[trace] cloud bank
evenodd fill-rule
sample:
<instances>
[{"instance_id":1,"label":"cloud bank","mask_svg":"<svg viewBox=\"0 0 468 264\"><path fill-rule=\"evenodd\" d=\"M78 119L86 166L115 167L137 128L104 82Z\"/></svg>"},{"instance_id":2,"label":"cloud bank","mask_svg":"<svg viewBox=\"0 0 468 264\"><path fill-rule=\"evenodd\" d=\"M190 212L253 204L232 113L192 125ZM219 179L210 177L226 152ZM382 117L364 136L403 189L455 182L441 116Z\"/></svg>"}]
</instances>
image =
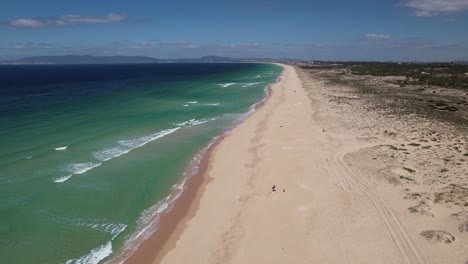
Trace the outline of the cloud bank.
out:
<instances>
[{"instance_id":1,"label":"cloud bank","mask_svg":"<svg viewBox=\"0 0 468 264\"><path fill-rule=\"evenodd\" d=\"M13 27L26 28L39 28L49 26L62 26L84 24L98 24L118 22L125 20L128 16L125 14L109 13L103 16L94 16L66 15L54 17L36 18L19 18L8 21L5 23Z\"/></svg>"},{"instance_id":2,"label":"cloud bank","mask_svg":"<svg viewBox=\"0 0 468 264\"><path fill-rule=\"evenodd\" d=\"M435 16L457 12L468 10L468 0L411 0L411 1L403 3L403 7L404 6L415 9L412 14L414 16L426 17L431 16Z\"/></svg>"}]
</instances>

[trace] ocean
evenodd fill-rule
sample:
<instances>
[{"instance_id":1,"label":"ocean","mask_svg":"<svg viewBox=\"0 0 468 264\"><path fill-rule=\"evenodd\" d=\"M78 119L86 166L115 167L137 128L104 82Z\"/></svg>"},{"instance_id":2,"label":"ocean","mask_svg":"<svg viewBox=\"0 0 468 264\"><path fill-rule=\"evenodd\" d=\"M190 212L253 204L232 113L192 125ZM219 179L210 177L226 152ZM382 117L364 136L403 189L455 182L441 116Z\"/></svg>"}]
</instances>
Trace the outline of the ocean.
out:
<instances>
[{"instance_id":1,"label":"ocean","mask_svg":"<svg viewBox=\"0 0 468 264\"><path fill-rule=\"evenodd\" d=\"M0 263L103 263L123 249L133 248L157 229L157 216L170 206L184 188L184 179L196 173L200 154L216 137L233 127L254 110L253 105L265 98L268 86L276 81L282 68L271 64L242 63L214 64L132 64L110 65L22 65L0 66Z\"/></svg>"}]
</instances>

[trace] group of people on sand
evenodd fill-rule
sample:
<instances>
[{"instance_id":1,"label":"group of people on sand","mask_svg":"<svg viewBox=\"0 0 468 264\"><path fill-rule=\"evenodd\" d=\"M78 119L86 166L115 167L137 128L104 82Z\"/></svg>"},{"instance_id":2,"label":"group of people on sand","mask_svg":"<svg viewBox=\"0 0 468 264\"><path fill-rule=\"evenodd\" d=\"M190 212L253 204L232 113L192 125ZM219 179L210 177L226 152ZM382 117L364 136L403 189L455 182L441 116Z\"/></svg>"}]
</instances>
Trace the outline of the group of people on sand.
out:
<instances>
[{"instance_id":1,"label":"group of people on sand","mask_svg":"<svg viewBox=\"0 0 468 264\"><path fill-rule=\"evenodd\" d=\"M274 183L272 187L272 192L276 192L276 186ZM285 189L283 189L283 192L285 192Z\"/></svg>"}]
</instances>

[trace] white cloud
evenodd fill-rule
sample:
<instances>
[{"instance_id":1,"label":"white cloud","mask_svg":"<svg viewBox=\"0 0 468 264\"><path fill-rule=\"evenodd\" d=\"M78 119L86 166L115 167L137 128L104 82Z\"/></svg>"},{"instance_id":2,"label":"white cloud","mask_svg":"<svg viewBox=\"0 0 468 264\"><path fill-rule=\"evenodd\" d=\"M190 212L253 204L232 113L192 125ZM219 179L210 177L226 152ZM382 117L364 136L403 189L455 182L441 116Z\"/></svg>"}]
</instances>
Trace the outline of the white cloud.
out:
<instances>
[{"instance_id":1,"label":"white cloud","mask_svg":"<svg viewBox=\"0 0 468 264\"><path fill-rule=\"evenodd\" d=\"M153 43L145 42L140 42L135 44L129 47L132 49L144 49L155 48L158 46Z\"/></svg>"},{"instance_id":2,"label":"white cloud","mask_svg":"<svg viewBox=\"0 0 468 264\"><path fill-rule=\"evenodd\" d=\"M414 16L435 16L443 14L452 13L461 11L468 10L468 0L411 0L411 1L403 3L404 6L415 9L412 14Z\"/></svg>"},{"instance_id":3,"label":"white cloud","mask_svg":"<svg viewBox=\"0 0 468 264\"><path fill-rule=\"evenodd\" d=\"M107 23L118 22L126 19L128 17L124 14L108 13L108 14L102 17L88 17L76 15L67 15L59 17L56 20L57 24L62 25L70 24L87 23Z\"/></svg>"},{"instance_id":4,"label":"white cloud","mask_svg":"<svg viewBox=\"0 0 468 264\"><path fill-rule=\"evenodd\" d=\"M371 40L386 40L391 38L391 36L389 35L383 34L367 33L365 36L366 39Z\"/></svg>"},{"instance_id":5,"label":"white cloud","mask_svg":"<svg viewBox=\"0 0 468 264\"><path fill-rule=\"evenodd\" d=\"M261 44L255 43L251 43L247 44L222 44L218 46L229 49L236 49L253 50L258 50L263 49L263 46Z\"/></svg>"},{"instance_id":6,"label":"white cloud","mask_svg":"<svg viewBox=\"0 0 468 264\"><path fill-rule=\"evenodd\" d=\"M14 43L10 43L12 44L14 49L19 50L38 50L49 49L53 47L53 45L49 43L37 42L16 42Z\"/></svg>"},{"instance_id":7,"label":"white cloud","mask_svg":"<svg viewBox=\"0 0 468 264\"><path fill-rule=\"evenodd\" d=\"M43 21L35 19L27 18L18 18L20 19L16 19L8 21L8 24L14 27L15 27L36 28L45 26L46 25Z\"/></svg>"},{"instance_id":8,"label":"white cloud","mask_svg":"<svg viewBox=\"0 0 468 264\"><path fill-rule=\"evenodd\" d=\"M170 48L187 48L191 49L198 48L198 46L186 41L143 41L130 45L129 48L134 49L151 49Z\"/></svg>"},{"instance_id":9,"label":"white cloud","mask_svg":"<svg viewBox=\"0 0 468 264\"><path fill-rule=\"evenodd\" d=\"M20 18L7 21L7 24L13 27L34 28L38 28L48 26L59 26L74 25L88 23L110 23L122 21L126 19L127 15L123 14L109 13L105 15L100 17L85 16L75 15L67 15L55 17L39 18Z\"/></svg>"}]
</instances>

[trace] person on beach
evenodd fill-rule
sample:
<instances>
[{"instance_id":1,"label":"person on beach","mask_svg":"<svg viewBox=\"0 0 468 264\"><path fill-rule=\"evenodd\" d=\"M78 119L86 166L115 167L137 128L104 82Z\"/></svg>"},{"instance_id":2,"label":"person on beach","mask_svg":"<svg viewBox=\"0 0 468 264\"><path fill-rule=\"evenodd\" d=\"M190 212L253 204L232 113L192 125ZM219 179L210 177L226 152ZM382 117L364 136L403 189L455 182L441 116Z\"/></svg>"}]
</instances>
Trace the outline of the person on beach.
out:
<instances>
[{"instance_id":1,"label":"person on beach","mask_svg":"<svg viewBox=\"0 0 468 264\"><path fill-rule=\"evenodd\" d=\"M273 193L274 192L276 191L276 187L275 184L273 184L272 189Z\"/></svg>"}]
</instances>

